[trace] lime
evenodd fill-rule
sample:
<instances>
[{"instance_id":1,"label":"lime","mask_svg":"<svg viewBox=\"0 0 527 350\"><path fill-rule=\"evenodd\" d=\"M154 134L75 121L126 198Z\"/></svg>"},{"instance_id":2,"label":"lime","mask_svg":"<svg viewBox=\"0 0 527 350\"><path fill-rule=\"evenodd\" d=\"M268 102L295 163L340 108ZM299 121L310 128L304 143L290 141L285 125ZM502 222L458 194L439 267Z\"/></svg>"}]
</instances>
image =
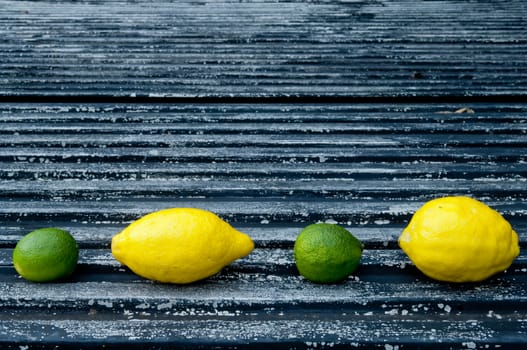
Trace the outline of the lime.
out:
<instances>
[{"instance_id":1,"label":"lime","mask_svg":"<svg viewBox=\"0 0 527 350\"><path fill-rule=\"evenodd\" d=\"M431 200L417 210L399 238L399 245L419 270L433 279L450 282L477 282L485 279L508 268L519 254L518 236L509 223L496 211L478 200L464 196L450 196Z\"/></svg>"},{"instance_id":2,"label":"lime","mask_svg":"<svg viewBox=\"0 0 527 350\"><path fill-rule=\"evenodd\" d=\"M294 257L297 268L301 275L312 282L321 283L335 283L343 280L355 271L359 264L362 253L363 247L360 241L347 230L335 224L320 223L309 225L302 230L295 241L294 248Z\"/></svg>"},{"instance_id":3,"label":"lime","mask_svg":"<svg viewBox=\"0 0 527 350\"><path fill-rule=\"evenodd\" d=\"M30 281L37 282L48 282L53 281L67 277L72 274L76 267L78 259L78 248L75 240L68 231L57 228L43 228L32 231L20 239L13 252L13 261L15 269L21 276Z\"/></svg>"}]
</instances>

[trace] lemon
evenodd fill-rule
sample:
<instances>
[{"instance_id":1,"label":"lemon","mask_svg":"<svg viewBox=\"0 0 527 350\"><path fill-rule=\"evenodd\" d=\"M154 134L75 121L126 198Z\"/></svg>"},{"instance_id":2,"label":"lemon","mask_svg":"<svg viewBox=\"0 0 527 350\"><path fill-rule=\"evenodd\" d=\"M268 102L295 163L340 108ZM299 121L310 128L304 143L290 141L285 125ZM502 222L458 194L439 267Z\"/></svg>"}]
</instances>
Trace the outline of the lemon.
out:
<instances>
[{"instance_id":1,"label":"lemon","mask_svg":"<svg viewBox=\"0 0 527 350\"><path fill-rule=\"evenodd\" d=\"M13 263L16 270L21 276L30 281L37 282L49 282L68 277L72 274L76 267L78 259L78 249L76 241L69 232L58 228L42 228L30 232L19 240L13 252Z\"/></svg>"},{"instance_id":2,"label":"lemon","mask_svg":"<svg viewBox=\"0 0 527 350\"><path fill-rule=\"evenodd\" d=\"M433 279L450 282L474 282L481 281L508 268L512 262L519 254L518 236L509 223L497 212L478 200L463 196L454 196L435 199L428 202L415 212L408 225L399 237L399 245L419 270Z\"/></svg>"},{"instance_id":3,"label":"lemon","mask_svg":"<svg viewBox=\"0 0 527 350\"><path fill-rule=\"evenodd\" d=\"M235 260L249 254L254 248L254 243L248 235L236 230L212 212L195 208L170 208L150 213L134 222L112 238L111 248L113 256L120 262L128 267L135 273L145 278L162 282L184 284L203 279L218 273L221 269Z\"/></svg>"},{"instance_id":4,"label":"lemon","mask_svg":"<svg viewBox=\"0 0 527 350\"><path fill-rule=\"evenodd\" d=\"M335 283L343 280L355 271L359 264L363 248L361 242L347 230L335 224L321 223L309 225L302 230L295 241L294 248L294 255L295 263L300 274L310 281L318 283Z\"/></svg>"}]
</instances>

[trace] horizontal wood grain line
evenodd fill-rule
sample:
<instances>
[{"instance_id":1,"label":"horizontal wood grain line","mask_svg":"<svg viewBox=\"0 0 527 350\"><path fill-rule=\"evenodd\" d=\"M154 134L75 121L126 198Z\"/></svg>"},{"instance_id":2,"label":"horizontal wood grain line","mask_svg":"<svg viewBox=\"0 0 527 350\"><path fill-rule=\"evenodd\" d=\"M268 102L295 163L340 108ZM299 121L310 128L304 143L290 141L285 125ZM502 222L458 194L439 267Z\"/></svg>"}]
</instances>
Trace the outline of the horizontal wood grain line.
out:
<instances>
[{"instance_id":1,"label":"horizontal wood grain line","mask_svg":"<svg viewBox=\"0 0 527 350\"><path fill-rule=\"evenodd\" d=\"M387 271L385 276L391 274L393 278L384 280L370 277L366 274L375 274L374 270L365 271L364 275L351 276L343 283L327 286L310 283L296 273L291 272L285 275L261 272L244 273L227 268L217 276L186 286L170 285L150 282L130 273L121 273L126 280L107 281L103 283L98 282L82 281L82 274L78 275L79 282L32 285L16 276L16 271L8 279L8 274L0 273L0 277L6 279L0 286L0 305L6 309L15 306L20 310L37 309L59 310L63 307L74 309L89 309L89 307L106 306L115 312L122 312L126 309L156 312L158 305L164 305L162 312L182 310L181 308L193 307L197 310L205 310L214 305L229 309L237 308L258 310L265 307L286 308L302 307L304 305L331 305L335 306L368 305L392 304L400 303L404 305L435 304L437 312L441 312L437 304L478 304L496 307L502 304L521 314L521 308L527 301L523 291L527 282L525 272L500 274L490 281L475 285L453 285L431 281L414 268L401 269L396 267ZM495 293L498 286L502 286L503 293L497 298Z\"/></svg>"},{"instance_id":2,"label":"horizontal wood grain line","mask_svg":"<svg viewBox=\"0 0 527 350\"><path fill-rule=\"evenodd\" d=\"M380 105L393 104L401 105L405 104L414 105L418 104L427 105L450 104L451 107L458 108L471 104L487 103L492 104L510 104L517 105L523 103L525 98L520 91L512 92L508 94L501 93L497 95L470 95L466 94L450 95L442 93L425 95L413 95L395 94L383 96L367 95L349 95L341 94L335 95L323 94L311 95L304 93L297 93L262 95L239 95L231 94L215 95L205 94L193 95L185 93L160 93L140 91L113 95L105 95L98 91L92 90L78 94L63 95L54 93L50 90L43 90L43 94L29 93L12 94L0 92L0 104L22 104L27 105L39 103L44 105L55 104L76 104L83 105L92 104L96 105L103 104L168 104L179 105L183 104L244 105L254 103L262 105L283 104L299 105L304 104L313 105L340 104L376 104Z\"/></svg>"},{"instance_id":3,"label":"horizontal wood grain line","mask_svg":"<svg viewBox=\"0 0 527 350\"><path fill-rule=\"evenodd\" d=\"M427 147L431 148L442 147L523 147L527 142L527 125L502 123L498 124L472 123L470 127L459 125L411 124L402 122L395 125L365 122L357 125L343 123L296 125L291 124L255 123L203 124L181 123L150 126L119 123L112 125L95 124L95 125L49 124L45 126L5 124L1 134L0 146L13 149L66 148L76 149L111 148L156 148L227 147L231 146L250 147L281 147L294 148L300 145L316 148L336 146L350 149L391 147L396 148Z\"/></svg>"},{"instance_id":4,"label":"horizontal wood grain line","mask_svg":"<svg viewBox=\"0 0 527 350\"><path fill-rule=\"evenodd\" d=\"M390 347L394 344L405 347L420 346L436 346L440 338L442 346L454 348L474 344L491 347L510 348L521 347L525 336L523 319L513 319L508 329L503 329L499 320L486 319L471 322L466 319L452 319L446 328L444 319L431 319L423 320L422 316L402 322L400 317L349 317L330 319L303 319L300 315L276 317L277 319L258 319L259 314L254 314L250 317L236 316L236 310L230 311L202 312L212 317L207 320L200 316L172 319L152 319L139 312L117 315L110 319L103 314L71 320L51 319L41 319L1 322L0 343L10 344L14 334L21 343L32 345L39 344L35 339L63 347L67 347L79 343L91 347L127 347L130 341L136 346L140 344L144 348L155 343L155 348L228 348L232 347L243 348L240 343L263 347L279 349L303 348L307 346L328 347L370 347L374 344L385 344ZM192 313L190 308L179 315ZM47 336L41 335L44 330Z\"/></svg>"},{"instance_id":5,"label":"horizontal wood grain line","mask_svg":"<svg viewBox=\"0 0 527 350\"><path fill-rule=\"evenodd\" d=\"M32 161L16 162L8 161L0 162L0 178L4 180L12 180L27 181L39 179L46 180L56 180L67 179L86 180L99 179L103 180L134 179L159 179L176 178L186 176L193 178L236 177L256 178L261 177L286 179L298 176L307 179L380 179L388 180L403 179L444 179L459 179L497 182L509 179L519 181L527 175L527 163L504 163L470 162L453 164L449 161L441 162L433 162L419 161L410 163L404 162L355 162L351 163L329 162L315 164L309 163L293 163L271 162L262 167L260 162L194 163L178 163L168 164L158 163L134 162L126 163L116 162L96 164L59 162L55 163L40 162L36 159Z\"/></svg>"},{"instance_id":6,"label":"horizontal wood grain line","mask_svg":"<svg viewBox=\"0 0 527 350\"><path fill-rule=\"evenodd\" d=\"M527 177L522 179L518 177L494 179L402 179L382 181L331 178L325 179L313 179L297 176L293 178L261 177L236 177L214 178L185 176L159 179L104 179L48 181L40 180L0 182L0 198L62 198L69 201L76 199L91 198L116 198L145 197L150 199L171 197L201 197L206 198L229 197L258 198L280 196L287 198L297 198L301 196L307 200L315 196L322 198L338 198L371 199L376 197L393 198L401 198L438 193L446 194L469 193L476 197L492 194L493 198L506 198L527 199Z\"/></svg>"},{"instance_id":7,"label":"horizontal wood grain line","mask_svg":"<svg viewBox=\"0 0 527 350\"><path fill-rule=\"evenodd\" d=\"M282 102L299 103L306 101L311 103L315 100L321 103L361 103L365 102L394 103L408 103L452 101L462 103L495 101L500 102L520 102L526 100L522 89L511 89L504 85L500 88L489 86L484 86L476 90L468 90L459 86L447 90L445 86L429 89L419 94L413 93L408 93L403 90L377 86L373 87L327 86L322 90L314 91L306 86L305 90L292 86L281 86L279 91L261 87L256 91L248 91L246 86L231 86L220 91L211 87L203 87L198 90L182 86L175 90L163 91L151 86L144 86L140 89L131 86L127 89L112 92L108 86L102 87L87 86L84 88L73 85L67 89L63 86L59 88L64 94L58 93L56 89L49 86L31 90L14 92L12 89L0 90L0 101L35 102L69 102L76 101L80 103L106 102L110 101L135 103L139 102L188 103L245 103L249 102L266 103Z\"/></svg>"},{"instance_id":8,"label":"horizontal wood grain line","mask_svg":"<svg viewBox=\"0 0 527 350\"><path fill-rule=\"evenodd\" d=\"M499 79L501 74L503 79L525 79L525 62L522 58L527 53L527 48L511 50L505 49L481 53L479 48L459 50L452 48L451 53L433 54L410 50L403 50L392 47L374 50L344 44L339 48L299 48L284 52L260 48L241 55L235 48L221 47L206 55L201 51L213 49L205 45L192 49L185 47L171 47L150 52L143 52L130 47L124 47L105 50L80 57L74 53L67 53L57 47L36 53L21 51L15 47L2 48L0 71L5 80L36 82L44 78L63 77L64 80L71 80L78 76L78 81L101 78L98 74L104 73L108 74L107 79L122 80L129 78L139 81L151 75L158 78L163 77L162 72L167 77L191 77L228 78L234 80L236 74L245 79L257 78L278 79L282 74L284 79L292 79L296 76L336 78L359 79L378 77L387 80L433 81L442 78L454 81L458 79L466 82ZM443 49L432 46L428 50L440 51ZM413 72L419 72L420 75L408 76ZM368 53L354 53L363 51ZM506 59L506 66L502 63ZM447 46L444 50L450 50Z\"/></svg>"},{"instance_id":9,"label":"horizontal wood grain line","mask_svg":"<svg viewBox=\"0 0 527 350\"><path fill-rule=\"evenodd\" d=\"M426 153L416 147L401 147L356 148L346 149L341 147L329 146L320 148L311 146L302 148L298 146L288 148L286 153L282 147L270 147L246 146L241 154L238 145L232 146L179 148L134 147L120 147L87 149L82 147L72 148L53 147L41 148L20 147L0 149L0 161L37 162L142 162L215 162L241 161L256 162L292 162L297 163L312 162L316 163L335 162L363 162L367 161L376 162L456 161L461 163L484 161L512 162L516 163L525 161L527 156L522 148L498 147L481 148L469 147L439 147L428 149Z\"/></svg>"},{"instance_id":10,"label":"horizontal wood grain line","mask_svg":"<svg viewBox=\"0 0 527 350\"><path fill-rule=\"evenodd\" d=\"M343 101L325 102L323 98L317 104L317 100L303 101L299 97L291 99L291 104L279 99L262 99L261 103L248 100L249 104L243 99L239 102L227 99L225 103L215 100L199 104L200 98L196 99L196 103L174 100L172 106L170 100L164 103L153 98L150 104L130 100L126 106L116 100L117 106L111 106L90 102L79 102L75 105L67 104L47 104L41 101L39 105L21 102L16 105L6 102L1 103L0 121L7 126L14 125L30 127L35 120L57 124L89 125L97 123L103 126L119 123L136 124L141 122L146 127L164 126L177 123L188 125L194 123L206 123L222 125L232 123L254 123L260 125L273 122L293 125L297 123L346 123L352 125L359 123L370 123L377 124L397 122L390 126L396 127L398 123L428 124L429 123L451 125L465 122L478 123L516 123L519 128L527 115L525 105L482 104L469 97L465 100L455 99L448 105L431 101L423 101L421 107L402 99L399 105L383 104L380 100L377 106L358 101L356 105Z\"/></svg>"},{"instance_id":11,"label":"horizontal wood grain line","mask_svg":"<svg viewBox=\"0 0 527 350\"><path fill-rule=\"evenodd\" d=\"M465 101L453 96L451 102L440 98L438 102L428 101L420 101L413 103L404 100L399 103L366 103L329 103L316 100L295 102L294 97L291 103L286 103L279 98L273 99L263 99L262 103L248 101L244 103L232 102L222 103L218 101L207 103L195 103L187 102L175 103L156 101L154 97L150 103L131 100L127 102L105 103L55 102L29 101L25 103L3 101L0 105L0 121L4 123L15 122L26 126L38 120L44 125L48 123L104 123L142 123L147 124L191 122L223 123L252 122L262 123L273 122L289 123L300 122L304 123L317 122L333 123L338 122L358 123L371 122L412 122L416 123L429 122L452 124L458 123L491 122L521 122L527 118L527 103L496 102L490 97L486 103L467 96ZM463 113L461 107L472 107L474 113Z\"/></svg>"},{"instance_id":12,"label":"horizontal wood grain line","mask_svg":"<svg viewBox=\"0 0 527 350\"><path fill-rule=\"evenodd\" d=\"M399 224L406 223L417 209L428 200L441 196L440 192L398 198L356 199L352 197L345 200L341 198L296 198L276 197L246 198L239 196L209 199L198 196L185 198L174 196L167 198L153 198L128 196L125 200L117 200L103 196L89 197L81 201L69 201L59 197L53 200L36 200L0 198L0 218L6 222L61 222L68 221L74 223L92 222L97 223L127 223L151 212L171 207L197 207L214 212L229 222L238 223L296 224L330 220L351 225L382 224ZM489 194L478 198L499 212L507 219L513 221L523 221L527 213L526 202L508 198L494 198ZM467 193L459 191L460 196Z\"/></svg>"}]
</instances>

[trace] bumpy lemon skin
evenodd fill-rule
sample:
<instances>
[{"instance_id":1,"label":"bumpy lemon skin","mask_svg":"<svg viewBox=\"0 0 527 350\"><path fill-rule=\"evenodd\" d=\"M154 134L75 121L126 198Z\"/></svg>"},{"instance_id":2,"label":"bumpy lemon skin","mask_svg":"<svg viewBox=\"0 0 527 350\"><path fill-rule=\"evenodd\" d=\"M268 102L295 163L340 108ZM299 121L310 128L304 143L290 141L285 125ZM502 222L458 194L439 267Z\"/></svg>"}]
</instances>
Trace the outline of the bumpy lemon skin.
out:
<instances>
[{"instance_id":1,"label":"bumpy lemon skin","mask_svg":"<svg viewBox=\"0 0 527 350\"><path fill-rule=\"evenodd\" d=\"M254 243L248 235L235 229L212 212L195 208L170 208L151 213L132 223L121 232L113 237L111 247L112 253L117 260L128 267L135 273L145 278L167 283L188 284L209 277L217 273L224 267L232 262L249 254L254 248Z\"/></svg>"},{"instance_id":2,"label":"bumpy lemon skin","mask_svg":"<svg viewBox=\"0 0 527 350\"><path fill-rule=\"evenodd\" d=\"M520 252L518 236L509 223L496 211L479 201L466 196L453 196L434 199L424 204L420 209L416 211L408 225L399 238L399 245L412 261L418 269L428 276L439 281L452 282L479 282L507 269Z\"/></svg>"}]
</instances>

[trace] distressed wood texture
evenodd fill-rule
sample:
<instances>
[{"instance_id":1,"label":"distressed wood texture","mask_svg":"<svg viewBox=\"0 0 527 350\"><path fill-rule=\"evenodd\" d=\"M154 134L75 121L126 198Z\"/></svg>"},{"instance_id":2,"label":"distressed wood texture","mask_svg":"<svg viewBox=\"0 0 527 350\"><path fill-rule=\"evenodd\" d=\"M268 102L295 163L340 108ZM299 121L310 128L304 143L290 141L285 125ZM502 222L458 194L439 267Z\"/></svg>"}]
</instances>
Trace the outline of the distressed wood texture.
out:
<instances>
[{"instance_id":1,"label":"distressed wood texture","mask_svg":"<svg viewBox=\"0 0 527 350\"><path fill-rule=\"evenodd\" d=\"M0 345L17 349L48 347L165 348L225 347L240 348L323 348L376 347L394 349L429 347L462 349L521 348L527 341L527 201L527 104L471 104L468 113L453 113L463 106L444 104L42 104L2 103L0 113ZM441 195L469 195L482 200L501 212L520 234L522 251L509 270L482 283L457 285L435 282L423 276L397 246L397 238L415 210L426 201ZM179 206L201 207L213 211L254 238L257 248L247 257L230 265L216 276L188 286L153 283L136 276L113 259L109 247L110 238L137 217L154 210ZM360 269L345 282L335 285L315 285L298 276L292 255L293 243L302 226L318 221L336 222L351 230L366 246ZM21 236L34 228L58 225L71 231L81 247L80 265L71 280L51 284L32 284L18 277L11 263L12 249Z\"/></svg>"},{"instance_id":2,"label":"distressed wood texture","mask_svg":"<svg viewBox=\"0 0 527 350\"><path fill-rule=\"evenodd\" d=\"M381 0L373 1L323 0L307 1L303 0L217 1L213 0L181 1L154 0L150 1L4 1L0 2L0 96L49 96L204 97L257 97L288 96L363 97L432 96L527 96L527 5L524 0L502 1L451 1Z\"/></svg>"},{"instance_id":3,"label":"distressed wood texture","mask_svg":"<svg viewBox=\"0 0 527 350\"><path fill-rule=\"evenodd\" d=\"M18 1L0 0L0 347L20 350L37 348L233 348L290 349L375 347L387 350L421 348L486 349L524 348L527 343L527 89L527 3L523 1L294 0L98 1ZM522 252L507 271L481 283L457 285L432 281L417 270L398 246L396 240L416 209L429 199L445 195L470 195L485 202L503 214L519 234ZM211 210L255 239L256 250L212 277L188 286L160 284L140 278L119 264L110 253L110 238L139 216L166 207L198 207ZM354 275L337 285L314 285L298 275L292 255L293 242L304 225L319 221L335 222L351 230L366 246L361 264ZM81 246L80 264L73 277L60 283L36 284L20 279L12 265L12 251L17 241L32 229L51 226L69 229Z\"/></svg>"}]
</instances>

